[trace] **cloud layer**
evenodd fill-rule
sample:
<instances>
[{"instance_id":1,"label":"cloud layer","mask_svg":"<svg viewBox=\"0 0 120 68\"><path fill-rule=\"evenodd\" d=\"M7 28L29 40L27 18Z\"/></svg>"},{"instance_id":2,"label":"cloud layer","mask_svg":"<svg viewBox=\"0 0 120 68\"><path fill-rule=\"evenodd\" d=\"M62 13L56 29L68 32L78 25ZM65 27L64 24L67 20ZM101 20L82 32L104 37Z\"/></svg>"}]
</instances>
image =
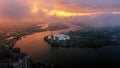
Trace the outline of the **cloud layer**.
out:
<instances>
[{"instance_id":1,"label":"cloud layer","mask_svg":"<svg viewBox=\"0 0 120 68\"><path fill-rule=\"evenodd\" d=\"M6 22L13 21L53 21L51 22L65 19L64 20L64 21L67 20L74 21L72 20L84 21L84 16L87 23L87 21L93 22L98 21L100 21L96 23L98 23L109 22L120 22L119 20L120 16L120 0L0 0L0 21L8 21ZM61 18L59 17L64 17L64 16L68 18ZM68 13L68 17L67 15ZM63 16L60 16L61 15Z\"/></svg>"},{"instance_id":2,"label":"cloud layer","mask_svg":"<svg viewBox=\"0 0 120 68\"><path fill-rule=\"evenodd\" d=\"M73 11L80 12L108 12L119 11L120 9L119 10L120 4L120 0L113 0L115 1L111 0L58 0L58 2L56 2L56 8L62 9L65 10L71 11L75 12Z\"/></svg>"}]
</instances>

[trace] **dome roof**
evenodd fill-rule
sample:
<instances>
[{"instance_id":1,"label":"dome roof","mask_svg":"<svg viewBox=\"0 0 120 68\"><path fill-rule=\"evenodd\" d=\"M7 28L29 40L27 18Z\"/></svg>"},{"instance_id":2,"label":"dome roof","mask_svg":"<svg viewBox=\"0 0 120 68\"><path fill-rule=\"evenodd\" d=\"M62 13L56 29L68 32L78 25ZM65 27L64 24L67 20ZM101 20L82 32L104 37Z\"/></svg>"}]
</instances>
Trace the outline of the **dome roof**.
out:
<instances>
[{"instance_id":1,"label":"dome roof","mask_svg":"<svg viewBox=\"0 0 120 68\"><path fill-rule=\"evenodd\" d=\"M67 35L61 34L54 34L49 36L48 35L48 39L52 39L57 40L55 39L60 40L69 40L71 38Z\"/></svg>"}]
</instances>

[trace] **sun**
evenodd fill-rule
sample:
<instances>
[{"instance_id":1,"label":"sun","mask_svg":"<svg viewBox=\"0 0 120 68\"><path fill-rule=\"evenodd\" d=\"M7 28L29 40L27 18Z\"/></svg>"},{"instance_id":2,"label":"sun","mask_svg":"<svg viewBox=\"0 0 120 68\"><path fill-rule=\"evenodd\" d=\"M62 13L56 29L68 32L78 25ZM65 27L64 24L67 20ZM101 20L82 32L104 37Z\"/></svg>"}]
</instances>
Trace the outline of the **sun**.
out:
<instances>
[{"instance_id":1,"label":"sun","mask_svg":"<svg viewBox=\"0 0 120 68\"><path fill-rule=\"evenodd\" d=\"M76 13L70 12L59 10L50 10L52 11L47 11L46 14L52 16L63 17L61 18L66 17L79 16L91 15L92 14L86 13Z\"/></svg>"},{"instance_id":2,"label":"sun","mask_svg":"<svg viewBox=\"0 0 120 68\"><path fill-rule=\"evenodd\" d=\"M73 15L73 14L68 12L62 11L52 10L54 11L50 11L49 14L50 15L55 15L59 17L69 17Z\"/></svg>"}]
</instances>

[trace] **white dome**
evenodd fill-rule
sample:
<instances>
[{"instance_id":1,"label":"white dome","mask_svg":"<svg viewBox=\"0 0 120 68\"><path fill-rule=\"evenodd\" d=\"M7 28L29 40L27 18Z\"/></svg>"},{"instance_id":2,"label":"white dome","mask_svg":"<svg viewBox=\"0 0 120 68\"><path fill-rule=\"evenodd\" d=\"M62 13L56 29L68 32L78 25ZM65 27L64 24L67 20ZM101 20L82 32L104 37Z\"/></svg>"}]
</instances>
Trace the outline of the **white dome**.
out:
<instances>
[{"instance_id":1,"label":"white dome","mask_svg":"<svg viewBox=\"0 0 120 68\"><path fill-rule=\"evenodd\" d=\"M48 39L52 39L52 35L53 37L53 38L55 41L57 37L58 40L69 40L71 38L67 35L61 34L55 34L48 36Z\"/></svg>"}]
</instances>

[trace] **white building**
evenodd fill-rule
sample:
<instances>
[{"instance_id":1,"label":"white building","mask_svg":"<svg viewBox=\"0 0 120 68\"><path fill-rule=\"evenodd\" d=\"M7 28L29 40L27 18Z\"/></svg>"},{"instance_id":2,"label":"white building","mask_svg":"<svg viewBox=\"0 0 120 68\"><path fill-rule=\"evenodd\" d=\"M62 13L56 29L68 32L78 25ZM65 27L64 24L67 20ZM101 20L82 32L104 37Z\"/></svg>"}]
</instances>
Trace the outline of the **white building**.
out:
<instances>
[{"instance_id":1,"label":"white building","mask_svg":"<svg viewBox=\"0 0 120 68\"><path fill-rule=\"evenodd\" d=\"M68 35L60 34L55 34L48 36L48 39L59 40L70 40L70 37Z\"/></svg>"}]
</instances>

